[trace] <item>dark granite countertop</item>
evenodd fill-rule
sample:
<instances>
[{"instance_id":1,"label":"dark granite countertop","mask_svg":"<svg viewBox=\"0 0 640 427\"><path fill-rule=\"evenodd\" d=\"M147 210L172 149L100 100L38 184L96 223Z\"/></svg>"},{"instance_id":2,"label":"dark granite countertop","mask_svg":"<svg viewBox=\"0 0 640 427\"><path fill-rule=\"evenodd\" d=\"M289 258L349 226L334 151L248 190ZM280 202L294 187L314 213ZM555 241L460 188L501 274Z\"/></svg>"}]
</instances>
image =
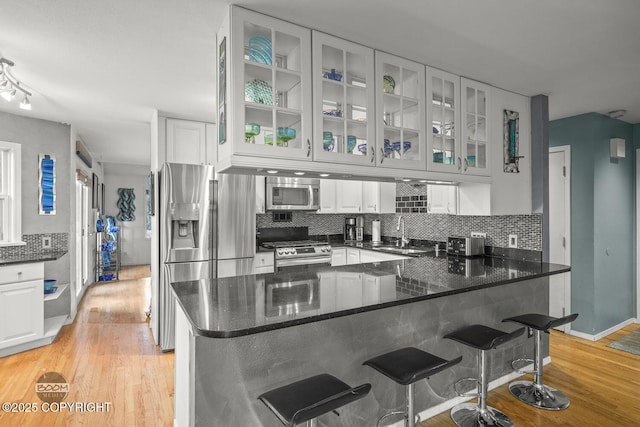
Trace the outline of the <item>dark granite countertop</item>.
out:
<instances>
[{"instance_id":1,"label":"dark granite countertop","mask_svg":"<svg viewBox=\"0 0 640 427\"><path fill-rule=\"evenodd\" d=\"M492 257L460 258L447 256L441 254L403 260L332 267L320 266L301 271L241 276L228 278L182 282L172 284L173 291L196 332L203 336L215 338L230 338L258 333L405 304L496 286L512 284L522 281L570 271L570 267L556 264L512 260Z\"/></svg>"},{"instance_id":2,"label":"dark granite countertop","mask_svg":"<svg viewBox=\"0 0 640 427\"><path fill-rule=\"evenodd\" d=\"M0 266L4 265L24 263L31 263L36 262L51 261L56 260L60 258L68 252L66 251L43 251L41 252L35 252L20 254L18 254L0 258Z\"/></svg>"}]
</instances>

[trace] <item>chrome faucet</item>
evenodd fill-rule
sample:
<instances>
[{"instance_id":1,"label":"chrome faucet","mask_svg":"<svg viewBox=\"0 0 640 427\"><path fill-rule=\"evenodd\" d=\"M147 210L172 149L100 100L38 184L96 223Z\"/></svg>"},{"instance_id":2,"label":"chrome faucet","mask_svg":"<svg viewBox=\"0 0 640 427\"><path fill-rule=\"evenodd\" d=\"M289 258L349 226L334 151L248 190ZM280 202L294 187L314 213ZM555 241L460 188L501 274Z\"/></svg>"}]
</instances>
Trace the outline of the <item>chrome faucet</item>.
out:
<instances>
[{"instance_id":1,"label":"chrome faucet","mask_svg":"<svg viewBox=\"0 0 640 427\"><path fill-rule=\"evenodd\" d=\"M397 227L397 231L400 231L402 227L402 229L401 236L399 240L400 246L404 247L409 243L409 239L405 237L405 221L402 215L400 215L398 221Z\"/></svg>"}]
</instances>

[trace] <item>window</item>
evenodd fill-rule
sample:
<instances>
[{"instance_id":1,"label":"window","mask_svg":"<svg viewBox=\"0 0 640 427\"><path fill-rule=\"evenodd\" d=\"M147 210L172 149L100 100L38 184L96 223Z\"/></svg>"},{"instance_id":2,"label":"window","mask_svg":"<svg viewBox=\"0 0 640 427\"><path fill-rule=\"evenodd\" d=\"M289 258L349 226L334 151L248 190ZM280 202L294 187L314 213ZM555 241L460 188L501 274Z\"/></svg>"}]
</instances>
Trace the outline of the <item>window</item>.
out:
<instances>
[{"instance_id":1,"label":"window","mask_svg":"<svg viewBox=\"0 0 640 427\"><path fill-rule=\"evenodd\" d=\"M0 141L0 245L11 245L22 244L21 239L21 148L20 144Z\"/></svg>"}]
</instances>

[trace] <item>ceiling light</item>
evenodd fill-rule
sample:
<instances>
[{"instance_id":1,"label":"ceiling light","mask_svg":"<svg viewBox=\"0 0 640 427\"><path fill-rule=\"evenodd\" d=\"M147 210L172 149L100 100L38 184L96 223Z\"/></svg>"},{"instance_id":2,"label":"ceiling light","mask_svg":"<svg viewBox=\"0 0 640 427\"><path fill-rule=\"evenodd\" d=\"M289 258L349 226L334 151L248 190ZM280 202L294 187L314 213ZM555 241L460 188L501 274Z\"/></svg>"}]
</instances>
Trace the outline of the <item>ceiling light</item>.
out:
<instances>
[{"instance_id":1,"label":"ceiling light","mask_svg":"<svg viewBox=\"0 0 640 427\"><path fill-rule=\"evenodd\" d=\"M327 177L331 175L327 173L326 173L322 173L318 175L321 177Z\"/></svg>"},{"instance_id":2,"label":"ceiling light","mask_svg":"<svg viewBox=\"0 0 640 427\"><path fill-rule=\"evenodd\" d=\"M267 170L267 173L271 174L275 174L279 172L276 170Z\"/></svg>"},{"instance_id":3,"label":"ceiling light","mask_svg":"<svg viewBox=\"0 0 640 427\"><path fill-rule=\"evenodd\" d=\"M401 180L404 182L410 182L411 180L412 179L404 178Z\"/></svg>"},{"instance_id":4,"label":"ceiling light","mask_svg":"<svg viewBox=\"0 0 640 427\"><path fill-rule=\"evenodd\" d=\"M25 94L23 99L19 105L20 108L24 110L30 111L31 109L31 105L29 101L28 96Z\"/></svg>"},{"instance_id":5,"label":"ceiling light","mask_svg":"<svg viewBox=\"0 0 640 427\"><path fill-rule=\"evenodd\" d=\"M305 175L305 172L294 172L294 174L300 176Z\"/></svg>"},{"instance_id":6,"label":"ceiling light","mask_svg":"<svg viewBox=\"0 0 640 427\"><path fill-rule=\"evenodd\" d=\"M627 112L627 110L621 109L617 110L611 111L607 113L610 118L618 119L624 116Z\"/></svg>"},{"instance_id":7,"label":"ceiling light","mask_svg":"<svg viewBox=\"0 0 640 427\"><path fill-rule=\"evenodd\" d=\"M9 102L12 101L18 91L25 95L20 104L20 108L24 110L31 110L31 105L27 96L32 96L32 93L20 86L20 83L11 75L10 70L14 65L13 62L5 58L0 58L0 73L3 77L0 83L0 96Z\"/></svg>"}]
</instances>

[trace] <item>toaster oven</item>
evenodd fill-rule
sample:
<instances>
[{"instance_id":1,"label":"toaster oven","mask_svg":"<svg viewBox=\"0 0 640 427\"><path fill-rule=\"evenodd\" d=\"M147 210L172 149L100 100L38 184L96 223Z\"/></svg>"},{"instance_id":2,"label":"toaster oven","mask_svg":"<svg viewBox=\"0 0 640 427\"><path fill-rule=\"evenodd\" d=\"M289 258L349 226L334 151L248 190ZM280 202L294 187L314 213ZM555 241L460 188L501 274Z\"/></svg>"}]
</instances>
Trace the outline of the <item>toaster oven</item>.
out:
<instances>
[{"instance_id":1,"label":"toaster oven","mask_svg":"<svg viewBox=\"0 0 640 427\"><path fill-rule=\"evenodd\" d=\"M485 239L482 237L448 237L447 242L447 253L460 256L471 256L484 255L485 251Z\"/></svg>"}]
</instances>

